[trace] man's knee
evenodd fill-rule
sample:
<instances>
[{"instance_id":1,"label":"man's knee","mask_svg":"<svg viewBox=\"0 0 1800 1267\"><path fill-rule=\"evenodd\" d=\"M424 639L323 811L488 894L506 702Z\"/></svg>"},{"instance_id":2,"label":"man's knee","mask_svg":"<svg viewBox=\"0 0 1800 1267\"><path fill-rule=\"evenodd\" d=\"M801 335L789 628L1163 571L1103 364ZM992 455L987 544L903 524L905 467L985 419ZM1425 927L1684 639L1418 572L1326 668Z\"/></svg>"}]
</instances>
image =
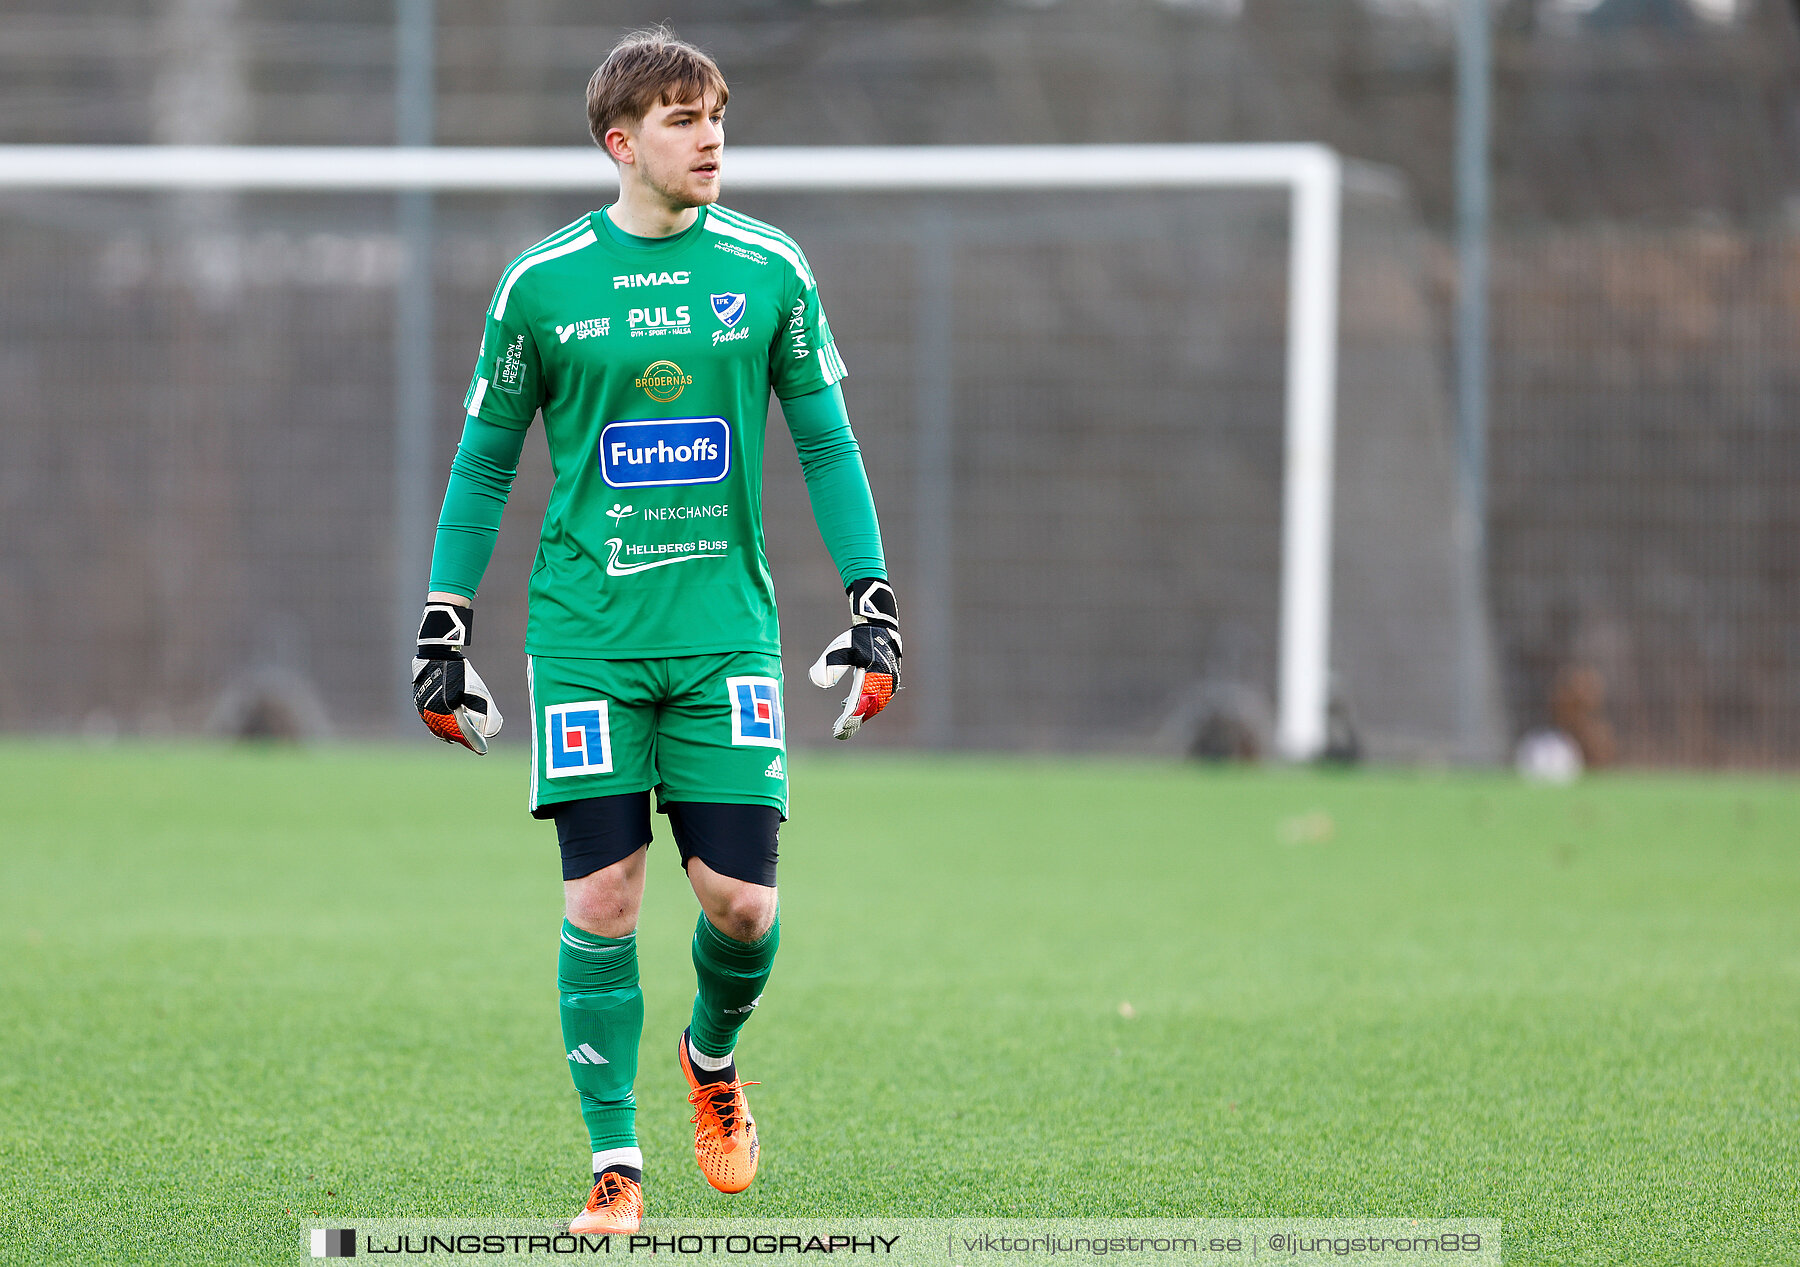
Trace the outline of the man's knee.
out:
<instances>
[{"instance_id":1,"label":"man's knee","mask_svg":"<svg viewBox=\"0 0 1800 1267\"><path fill-rule=\"evenodd\" d=\"M582 887L576 882L570 885L565 895L565 914L570 923L581 929L604 937L619 938L627 936L635 930L637 921L636 907L617 891L598 891L592 887Z\"/></svg>"},{"instance_id":2,"label":"man's knee","mask_svg":"<svg viewBox=\"0 0 1800 1267\"><path fill-rule=\"evenodd\" d=\"M640 849L626 859L581 877L565 881L565 915L571 923L587 931L606 937L625 937L635 930L640 910L644 877L644 850Z\"/></svg>"},{"instance_id":3,"label":"man's knee","mask_svg":"<svg viewBox=\"0 0 1800 1267\"><path fill-rule=\"evenodd\" d=\"M760 940L772 926L776 909L776 889L737 881L714 874L711 892L705 904L708 920L724 935L738 942L750 943Z\"/></svg>"},{"instance_id":4,"label":"man's knee","mask_svg":"<svg viewBox=\"0 0 1800 1267\"><path fill-rule=\"evenodd\" d=\"M566 918L578 927L602 936L623 937L635 929L642 893L646 847L651 839L648 792L567 801L553 807L562 856Z\"/></svg>"}]
</instances>

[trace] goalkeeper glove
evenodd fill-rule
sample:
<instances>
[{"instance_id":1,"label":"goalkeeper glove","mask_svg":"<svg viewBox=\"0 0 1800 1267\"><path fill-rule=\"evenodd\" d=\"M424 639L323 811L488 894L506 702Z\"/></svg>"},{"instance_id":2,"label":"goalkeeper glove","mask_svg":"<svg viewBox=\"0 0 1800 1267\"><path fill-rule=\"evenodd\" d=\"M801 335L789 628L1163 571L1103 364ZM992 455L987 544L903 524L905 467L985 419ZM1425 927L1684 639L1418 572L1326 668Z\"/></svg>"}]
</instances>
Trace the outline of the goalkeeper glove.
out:
<instances>
[{"instance_id":1,"label":"goalkeeper glove","mask_svg":"<svg viewBox=\"0 0 1800 1267\"><path fill-rule=\"evenodd\" d=\"M846 740L853 736L864 722L881 712L898 689L902 648L894 591L886 581L870 578L856 580L847 588L852 610L852 627L833 641L810 669L810 678L821 689L835 685L848 671L851 676L850 690L833 730L835 739Z\"/></svg>"},{"instance_id":2,"label":"goalkeeper glove","mask_svg":"<svg viewBox=\"0 0 1800 1267\"><path fill-rule=\"evenodd\" d=\"M413 693L415 704L425 725L445 743L459 743L481 756L487 752L487 741L501 730L503 719L486 685L462 653L472 636L472 608L441 602L428 602L419 627L417 655L413 662Z\"/></svg>"}]
</instances>

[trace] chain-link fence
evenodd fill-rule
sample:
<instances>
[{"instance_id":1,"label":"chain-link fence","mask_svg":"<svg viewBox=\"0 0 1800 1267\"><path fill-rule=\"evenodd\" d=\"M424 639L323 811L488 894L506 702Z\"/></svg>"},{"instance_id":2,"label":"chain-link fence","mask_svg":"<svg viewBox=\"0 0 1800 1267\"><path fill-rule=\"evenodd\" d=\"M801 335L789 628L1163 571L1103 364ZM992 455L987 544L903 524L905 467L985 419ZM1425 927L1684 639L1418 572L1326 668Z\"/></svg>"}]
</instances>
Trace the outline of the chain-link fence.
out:
<instances>
[{"instance_id":1,"label":"chain-link fence","mask_svg":"<svg viewBox=\"0 0 1800 1267\"><path fill-rule=\"evenodd\" d=\"M760 197L740 204L789 228L808 246L852 374L847 387L912 628L911 691L885 731L897 742L1074 748L1184 748L1225 704L1245 744L1265 750L1275 667L1288 209L1276 193ZM402 676L393 631L393 294L403 250L385 197L17 195L9 213L9 276L8 519L23 543L4 604L13 646L4 717L13 725L113 729L257 728L285 709L288 723L367 733L393 721ZM1358 715L1377 751L1416 752L1453 743L1451 482L1418 258L1419 234L1387 189L1352 185L1341 448L1347 469L1381 496L1343 498L1338 657L1355 668ZM455 443L457 408L491 281L522 242L581 209L574 198L441 198L433 270L440 314L434 481ZM842 600L776 412L766 515L795 677L843 618ZM482 598L484 670L503 697L520 701L523 592L549 475L533 443ZM793 691L796 733L823 736L829 702ZM423 576L398 581L415 598Z\"/></svg>"},{"instance_id":2,"label":"chain-link fence","mask_svg":"<svg viewBox=\"0 0 1800 1267\"><path fill-rule=\"evenodd\" d=\"M1092 6L668 6L678 30L715 50L732 80L734 144L1323 139L1356 161L1346 211L1334 656L1339 698L1378 754L1494 752L1506 736L1554 717L1600 754L1647 762L1790 764L1800 757L1800 424L1794 415L1800 176L1795 13L1774 0L1521 0L1497 6L1491 514L1487 574L1472 591L1459 536L1449 439L1451 45L1447 3L1119 2ZM895 742L1132 748L1251 743L1272 679L1286 218L1271 195L1210 193L1103 198L733 198L791 230L811 252L853 376L847 385L908 612L945 635L908 645L916 684L886 733ZM398 707L391 610L394 294L403 255L390 198L42 195L0 194L0 726L102 729L387 725ZM252 0L171 0L142 15L20 3L0 28L0 140L384 143L392 138L389 13ZM584 76L635 12L544 0L507 7L440 5L439 137L444 143L580 144ZM510 253L583 210L581 199L438 200L435 467L446 464L487 289ZM794 672L842 616L793 461L772 447L769 532ZM500 661L519 644L523 582L547 476L534 442L483 599L483 642ZM951 484L933 486L918 430L934 410L949 418ZM1499 702L1459 715L1458 679L1491 666ZM819 731L826 706L791 689L795 734ZM523 689L496 663L503 702Z\"/></svg>"}]
</instances>

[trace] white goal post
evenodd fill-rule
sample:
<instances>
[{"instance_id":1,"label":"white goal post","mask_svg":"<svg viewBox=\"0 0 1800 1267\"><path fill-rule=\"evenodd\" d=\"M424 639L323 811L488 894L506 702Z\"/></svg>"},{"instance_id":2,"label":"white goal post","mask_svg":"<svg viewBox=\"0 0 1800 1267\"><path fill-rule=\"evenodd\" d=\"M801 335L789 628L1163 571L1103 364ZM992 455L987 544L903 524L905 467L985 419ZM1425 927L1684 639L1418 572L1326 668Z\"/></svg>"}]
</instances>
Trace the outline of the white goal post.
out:
<instances>
[{"instance_id":1,"label":"white goal post","mask_svg":"<svg viewBox=\"0 0 1800 1267\"><path fill-rule=\"evenodd\" d=\"M1160 188L1275 188L1289 191L1291 210L1285 392L1285 442L1276 744L1283 756L1300 761L1320 755L1326 743L1329 667L1334 419L1338 310L1341 163L1335 151L1318 144L1178 144L1174 145L749 147L731 149L727 183L737 191L851 191ZM616 182L611 166L592 148L52 146L0 146L0 188L330 192L599 190Z\"/></svg>"}]
</instances>

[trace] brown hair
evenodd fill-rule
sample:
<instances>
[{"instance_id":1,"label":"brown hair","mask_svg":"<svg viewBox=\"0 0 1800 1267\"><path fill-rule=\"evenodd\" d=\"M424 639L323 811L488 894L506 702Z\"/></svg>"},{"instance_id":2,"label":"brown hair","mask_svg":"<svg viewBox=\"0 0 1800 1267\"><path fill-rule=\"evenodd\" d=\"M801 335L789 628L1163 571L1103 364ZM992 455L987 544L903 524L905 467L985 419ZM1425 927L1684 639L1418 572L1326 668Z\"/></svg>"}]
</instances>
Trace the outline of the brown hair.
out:
<instances>
[{"instance_id":1,"label":"brown hair","mask_svg":"<svg viewBox=\"0 0 1800 1267\"><path fill-rule=\"evenodd\" d=\"M587 88L586 101L590 133L603 150L609 129L641 122L654 106L684 103L714 95L720 108L727 102L730 92L716 63L702 51L676 38L671 30L661 25L632 32L622 38L592 75Z\"/></svg>"}]
</instances>

